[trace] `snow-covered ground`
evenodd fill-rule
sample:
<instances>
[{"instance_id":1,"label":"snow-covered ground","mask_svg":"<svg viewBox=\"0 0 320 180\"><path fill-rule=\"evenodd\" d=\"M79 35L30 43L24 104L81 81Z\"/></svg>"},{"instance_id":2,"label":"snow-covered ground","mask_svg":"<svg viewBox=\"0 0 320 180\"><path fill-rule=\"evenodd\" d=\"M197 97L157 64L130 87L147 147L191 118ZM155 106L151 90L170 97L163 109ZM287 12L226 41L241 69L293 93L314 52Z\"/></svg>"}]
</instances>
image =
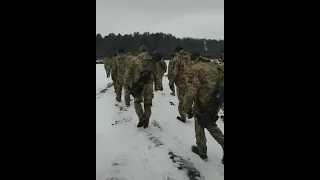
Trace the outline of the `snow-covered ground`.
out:
<instances>
[{"instance_id":1,"label":"snow-covered ground","mask_svg":"<svg viewBox=\"0 0 320 180\"><path fill-rule=\"evenodd\" d=\"M152 113L148 129L137 129L138 119L133 106L133 101L131 101L131 106L127 108L124 103L124 97L119 104L115 99L115 95L113 87L108 88L104 93L98 93L105 88L107 84L112 82L110 78L106 78L106 74L102 64L96 64L96 89L97 93L96 108L96 180L196 180L200 179L213 180L222 180L224 177L224 167L221 163L223 152L220 146L206 130L209 161L205 162L200 159L200 157L191 152L191 145L195 145L195 136L193 119L188 119L186 124L177 120L178 112L177 108L178 100L176 96L171 96L166 75L163 80L164 91L153 92L156 94L153 101ZM217 123L224 133L224 123L219 119Z\"/></svg>"}]
</instances>

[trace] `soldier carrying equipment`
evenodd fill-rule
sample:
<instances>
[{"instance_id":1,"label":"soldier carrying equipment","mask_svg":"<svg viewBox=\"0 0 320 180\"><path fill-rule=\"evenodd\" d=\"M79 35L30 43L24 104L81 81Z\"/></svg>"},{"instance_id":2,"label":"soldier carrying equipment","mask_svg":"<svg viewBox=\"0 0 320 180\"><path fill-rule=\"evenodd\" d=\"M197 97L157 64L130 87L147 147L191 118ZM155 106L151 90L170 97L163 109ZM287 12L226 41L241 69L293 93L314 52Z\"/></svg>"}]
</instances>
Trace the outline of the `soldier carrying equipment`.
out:
<instances>
[{"instance_id":1,"label":"soldier carrying equipment","mask_svg":"<svg viewBox=\"0 0 320 180\"><path fill-rule=\"evenodd\" d=\"M150 77L152 72L154 72L156 67L156 63L160 61L163 57L162 53L158 51L155 51L152 55L151 62L147 67L140 75L139 79L135 82L133 82L132 86L130 89L130 94L134 97L140 97L142 92L143 87L145 83Z\"/></svg>"}]
</instances>

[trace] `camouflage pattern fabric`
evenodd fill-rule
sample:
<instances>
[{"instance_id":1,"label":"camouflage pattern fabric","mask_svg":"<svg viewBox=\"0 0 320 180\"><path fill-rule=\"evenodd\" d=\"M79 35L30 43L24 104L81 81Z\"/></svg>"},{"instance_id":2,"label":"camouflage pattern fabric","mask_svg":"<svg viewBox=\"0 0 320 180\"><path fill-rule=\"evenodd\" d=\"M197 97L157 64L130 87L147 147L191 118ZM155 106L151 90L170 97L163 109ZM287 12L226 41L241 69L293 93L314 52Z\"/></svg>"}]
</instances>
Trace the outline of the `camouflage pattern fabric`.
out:
<instances>
[{"instance_id":1,"label":"camouflage pattern fabric","mask_svg":"<svg viewBox=\"0 0 320 180\"><path fill-rule=\"evenodd\" d=\"M162 59L161 61L156 64L155 81L155 88L156 92L158 90L163 90L163 82L162 84L163 77L167 70L167 66L166 62Z\"/></svg>"},{"instance_id":2,"label":"camouflage pattern fabric","mask_svg":"<svg viewBox=\"0 0 320 180\"><path fill-rule=\"evenodd\" d=\"M122 90L123 88L124 75L125 75L128 64L128 59L126 55L121 53L119 53L119 55L114 58L112 66L112 73L114 77L116 83L115 86L116 94L117 98L117 101L121 101Z\"/></svg>"},{"instance_id":3,"label":"camouflage pattern fabric","mask_svg":"<svg viewBox=\"0 0 320 180\"><path fill-rule=\"evenodd\" d=\"M124 93L125 103L127 106L130 105L130 89L126 88L124 88Z\"/></svg>"},{"instance_id":4,"label":"camouflage pattern fabric","mask_svg":"<svg viewBox=\"0 0 320 180\"><path fill-rule=\"evenodd\" d=\"M147 66L150 62L150 57L146 51L145 53L141 53L134 57L129 61L127 70L124 77L124 87L129 88L131 87L132 83L138 80L140 76L140 74ZM150 78L147 82L148 83L153 83L154 81L154 74L152 74Z\"/></svg>"},{"instance_id":5,"label":"camouflage pattern fabric","mask_svg":"<svg viewBox=\"0 0 320 180\"><path fill-rule=\"evenodd\" d=\"M107 77L111 76L110 75L112 66L110 65L112 65L111 60L111 59L107 57L103 59L104 67L106 71Z\"/></svg>"},{"instance_id":6,"label":"camouflage pattern fabric","mask_svg":"<svg viewBox=\"0 0 320 180\"><path fill-rule=\"evenodd\" d=\"M177 87L181 85L181 86L185 86L188 76L191 63L190 62L190 54L187 52L182 50L180 51L179 51L173 59L171 63L172 68L170 74L170 76L168 76L169 80L169 84L174 85L172 84L176 84Z\"/></svg>"},{"instance_id":7,"label":"camouflage pattern fabric","mask_svg":"<svg viewBox=\"0 0 320 180\"><path fill-rule=\"evenodd\" d=\"M206 144L207 140L205 134L204 127L198 124L198 121L196 117L195 118L195 131L196 143L199 150L200 155L207 155L207 146ZM224 150L224 136L222 132L215 123L213 126L207 127L206 128L212 136L221 146Z\"/></svg>"},{"instance_id":8,"label":"camouflage pattern fabric","mask_svg":"<svg viewBox=\"0 0 320 180\"><path fill-rule=\"evenodd\" d=\"M149 122L149 119L151 115L151 107L153 96L153 86L155 73L152 73L149 79L144 86L142 93L142 95L143 96L134 98L134 105L136 113L139 117L139 121L145 121ZM150 62L151 57L149 56L147 52L142 52L144 53L140 53L130 61L124 78L124 85L126 88L130 88L133 82L135 82L139 79L140 75L146 68ZM141 102L144 102L144 110L142 107Z\"/></svg>"},{"instance_id":9,"label":"camouflage pattern fabric","mask_svg":"<svg viewBox=\"0 0 320 180\"><path fill-rule=\"evenodd\" d=\"M183 106L183 105L185 98L184 99L186 92L186 87L183 87L183 88L179 86L178 88L177 86L177 94L179 102L178 105L178 111L182 119L182 120L186 120L186 117L185 112Z\"/></svg>"},{"instance_id":10,"label":"camouflage pattern fabric","mask_svg":"<svg viewBox=\"0 0 320 180\"><path fill-rule=\"evenodd\" d=\"M172 60L172 58L169 62L168 67L168 79L172 78L173 65ZM172 93L171 93L174 97L175 95L175 88L173 85L171 89Z\"/></svg>"},{"instance_id":11,"label":"camouflage pattern fabric","mask_svg":"<svg viewBox=\"0 0 320 180\"><path fill-rule=\"evenodd\" d=\"M198 122L197 117L201 116L201 110L208 102L212 101L213 96L212 95L215 90L219 87L219 83L224 77L224 65L218 64L214 62L210 61L210 59L204 57L200 57L192 67L191 67L189 76L187 82L186 94L185 95L184 109L188 112L190 111L193 103L193 108L192 110L195 115L195 129L197 145L201 153L206 154L206 140L204 132L204 128L208 129L210 133L217 141L224 149L224 136L219 128L214 124L209 127L205 127L201 126Z\"/></svg>"},{"instance_id":12,"label":"camouflage pattern fabric","mask_svg":"<svg viewBox=\"0 0 320 180\"><path fill-rule=\"evenodd\" d=\"M187 82L187 77L188 79L189 72L191 65L190 59L190 55L188 52L181 50L182 51L177 52L170 65L173 67L169 67L171 71L169 77L168 75L169 81L169 86L173 86L175 84L177 87L178 99L179 101L178 108L181 119L185 121L186 120L186 116L183 109L184 99Z\"/></svg>"},{"instance_id":13,"label":"camouflage pattern fabric","mask_svg":"<svg viewBox=\"0 0 320 180\"><path fill-rule=\"evenodd\" d=\"M148 125L151 114L151 107L153 96L153 84L147 83L149 84L145 84L143 89L142 96L140 97L134 98L134 105L135 111L139 119L139 123L141 121L146 121ZM144 108L143 110L141 103L144 102Z\"/></svg>"},{"instance_id":14,"label":"camouflage pattern fabric","mask_svg":"<svg viewBox=\"0 0 320 180\"><path fill-rule=\"evenodd\" d=\"M111 59L109 60L111 60L110 64L111 68L111 76L114 86L113 85L114 89L114 92L116 92L116 84L115 75L113 71L112 72L112 67L115 65L113 65L115 61L114 62L115 57L111 57Z\"/></svg>"}]
</instances>

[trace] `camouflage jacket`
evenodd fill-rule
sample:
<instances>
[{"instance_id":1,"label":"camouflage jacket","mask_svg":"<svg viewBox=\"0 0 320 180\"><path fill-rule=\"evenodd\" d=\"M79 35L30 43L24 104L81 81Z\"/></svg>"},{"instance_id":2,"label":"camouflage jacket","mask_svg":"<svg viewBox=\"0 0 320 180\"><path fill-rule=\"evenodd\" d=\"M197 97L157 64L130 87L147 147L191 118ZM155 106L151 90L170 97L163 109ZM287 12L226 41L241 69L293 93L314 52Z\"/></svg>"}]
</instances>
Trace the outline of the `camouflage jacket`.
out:
<instances>
[{"instance_id":1,"label":"camouflage jacket","mask_svg":"<svg viewBox=\"0 0 320 180\"><path fill-rule=\"evenodd\" d=\"M141 71L142 72L143 72L151 61L150 62L151 57L149 56L147 52L143 53L141 53L136 56L133 58L131 60L128 66L127 70L125 74L124 81L124 87L131 87L132 83L137 81L139 79ZM153 83L154 81L154 74L153 72L150 78L146 83Z\"/></svg>"},{"instance_id":2,"label":"camouflage jacket","mask_svg":"<svg viewBox=\"0 0 320 180\"><path fill-rule=\"evenodd\" d=\"M169 62L168 67L168 79L172 78L173 62L172 64L172 60L173 60L172 58Z\"/></svg>"},{"instance_id":3,"label":"camouflage jacket","mask_svg":"<svg viewBox=\"0 0 320 180\"><path fill-rule=\"evenodd\" d=\"M196 61L194 65L190 69L190 73L187 82L186 94L185 98L185 103L183 106L187 112L191 107L194 102L193 111L196 114L201 114L200 111L207 103L213 100L213 94L219 87L219 83L224 77L224 64L221 65L214 62L210 62L210 59L202 57Z\"/></svg>"},{"instance_id":4,"label":"camouflage jacket","mask_svg":"<svg viewBox=\"0 0 320 180\"><path fill-rule=\"evenodd\" d=\"M116 78L123 78L125 74L128 64L128 59L126 55L121 53L113 59L112 64L112 73L113 79Z\"/></svg>"},{"instance_id":5,"label":"camouflage jacket","mask_svg":"<svg viewBox=\"0 0 320 180\"><path fill-rule=\"evenodd\" d=\"M111 68L111 59L108 57L104 58L103 61L105 70L110 72Z\"/></svg>"},{"instance_id":6,"label":"camouflage jacket","mask_svg":"<svg viewBox=\"0 0 320 180\"><path fill-rule=\"evenodd\" d=\"M156 63L156 73L162 73L162 74L166 73L167 69L167 65L165 61L162 59L162 60Z\"/></svg>"},{"instance_id":7,"label":"camouflage jacket","mask_svg":"<svg viewBox=\"0 0 320 180\"><path fill-rule=\"evenodd\" d=\"M171 72L170 71L168 76L169 80L169 84L173 85L175 82L176 86L185 86L186 82L189 72L189 70L191 66L190 55L188 52L184 51L179 51L173 59L170 65L169 66L171 65L173 67L169 67Z\"/></svg>"}]
</instances>

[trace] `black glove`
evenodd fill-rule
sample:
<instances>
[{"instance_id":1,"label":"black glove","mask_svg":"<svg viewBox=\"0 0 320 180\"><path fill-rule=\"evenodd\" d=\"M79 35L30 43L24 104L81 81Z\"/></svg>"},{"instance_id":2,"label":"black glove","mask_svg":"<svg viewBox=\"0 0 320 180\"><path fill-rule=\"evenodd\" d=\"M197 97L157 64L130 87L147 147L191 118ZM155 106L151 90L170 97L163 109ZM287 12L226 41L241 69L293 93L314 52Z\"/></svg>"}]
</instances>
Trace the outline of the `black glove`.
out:
<instances>
[{"instance_id":1,"label":"black glove","mask_svg":"<svg viewBox=\"0 0 320 180\"><path fill-rule=\"evenodd\" d=\"M194 115L191 108L190 109L186 111L186 112L188 119L191 119Z\"/></svg>"},{"instance_id":2,"label":"black glove","mask_svg":"<svg viewBox=\"0 0 320 180\"><path fill-rule=\"evenodd\" d=\"M174 89L174 85L172 84L173 85L169 84L169 88L173 91Z\"/></svg>"},{"instance_id":3,"label":"black glove","mask_svg":"<svg viewBox=\"0 0 320 180\"><path fill-rule=\"evenodd\" d=\"M110 74L107 74L107 78L111 77L110 76Z\"/></svg>"}]
</instances>

